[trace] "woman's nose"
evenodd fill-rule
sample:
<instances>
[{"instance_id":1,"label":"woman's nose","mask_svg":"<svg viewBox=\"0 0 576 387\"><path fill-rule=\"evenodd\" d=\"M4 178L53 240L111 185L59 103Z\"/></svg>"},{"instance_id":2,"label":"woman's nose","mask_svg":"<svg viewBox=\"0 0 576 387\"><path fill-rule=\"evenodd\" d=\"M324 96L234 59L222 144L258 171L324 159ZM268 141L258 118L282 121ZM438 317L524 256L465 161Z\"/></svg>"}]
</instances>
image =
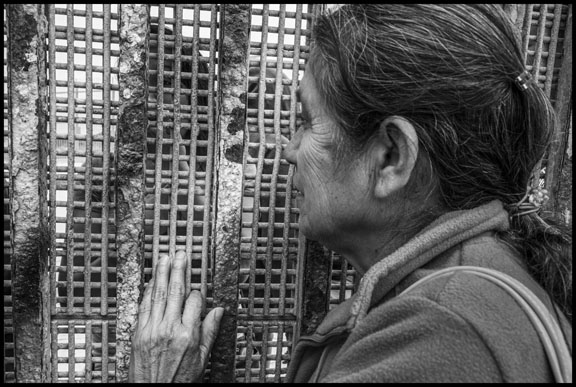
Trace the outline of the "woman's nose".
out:
<instances>
[{"instance_id":1,"label":"woman's nose","mask_svg":"<svg viewBox=\"0 0 576 387\"><path fill-rule=\"evenodd\" d=\"M296 165L296 154L299 142L300 135L298 131L291 140L289 140L283 136L283 148L282 157L291 164Z\"/></svg>"}]
</instances>

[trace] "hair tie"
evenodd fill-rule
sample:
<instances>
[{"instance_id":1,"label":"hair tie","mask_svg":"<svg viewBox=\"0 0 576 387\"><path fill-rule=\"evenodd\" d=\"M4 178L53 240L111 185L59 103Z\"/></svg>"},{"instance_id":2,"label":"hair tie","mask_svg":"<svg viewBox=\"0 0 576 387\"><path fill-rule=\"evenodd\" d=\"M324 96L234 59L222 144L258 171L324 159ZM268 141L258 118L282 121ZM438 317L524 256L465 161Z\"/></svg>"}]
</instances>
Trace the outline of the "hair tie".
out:
<instances>
[{"instance_id":1,"label":"hair tie","mask_svg":"<svg viewBox=\"0 0 576 387\"><path fill-rule=\"evenodd\" d=\"M532 76L531 73L526 70L524 70L520 75L515 78L515 83L518 88L520 91L524 91L528 89L528 83L532 80Z\"/></svg>"},{"instance_id":2,"label":"hair tie","mask_svg":"<svg viewBox=\"0 0 576 387\"><path fill-rule=\"evenodd\" d=\"M549 200L549 194L547 190L542 188L529 186L526 193L523 197L518 203L507 206L507 209L511 218L516 217L520 217L532 213L536 213L540 211L542 206Z\"/></svg>"}]
</instances>

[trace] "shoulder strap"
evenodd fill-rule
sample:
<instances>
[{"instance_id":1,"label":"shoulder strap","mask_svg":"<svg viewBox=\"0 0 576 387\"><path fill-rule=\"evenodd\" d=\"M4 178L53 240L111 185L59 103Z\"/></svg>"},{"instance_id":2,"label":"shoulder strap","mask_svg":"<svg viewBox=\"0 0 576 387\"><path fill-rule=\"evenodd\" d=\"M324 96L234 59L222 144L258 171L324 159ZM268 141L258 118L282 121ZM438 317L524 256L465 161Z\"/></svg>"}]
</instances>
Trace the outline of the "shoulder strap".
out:
<instances>
[{"instance_id":1,"label":"shoulder strap","mask_svg":"<svg viewBox=\"0 0 576 387\"><path fill-rule=\"evenodd\" d=\"M524 285L517 280L506 274L493 269L471 266L456 266L437 271L419 280L403 291L402 294L433 279L449 275L458 272L470 273L486 279L498 285L514 298L525 312L533 324L544 346L556 381L560 383L572 383L572 358L558 323L540 299Z\"/></svg>"}]
</instances>

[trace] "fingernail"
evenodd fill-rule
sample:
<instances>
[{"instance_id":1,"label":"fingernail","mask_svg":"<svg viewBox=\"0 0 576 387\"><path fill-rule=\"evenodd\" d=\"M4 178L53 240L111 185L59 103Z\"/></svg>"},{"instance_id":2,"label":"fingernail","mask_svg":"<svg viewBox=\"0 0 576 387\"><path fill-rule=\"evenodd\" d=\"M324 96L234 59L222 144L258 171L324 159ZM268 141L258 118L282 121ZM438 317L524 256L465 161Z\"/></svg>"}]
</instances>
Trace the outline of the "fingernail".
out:
<instances>
[{"instance_id":1,"label":"fingernail","mask_svg":"<svg viewBox=\"0 0 576 387\"><path fill-rule=\"evenodd\" d=\"M217 307L214 316L214 321L220 321L222 317L224 312L224 308L220 307Z\"/></svg>"}]
</instances>

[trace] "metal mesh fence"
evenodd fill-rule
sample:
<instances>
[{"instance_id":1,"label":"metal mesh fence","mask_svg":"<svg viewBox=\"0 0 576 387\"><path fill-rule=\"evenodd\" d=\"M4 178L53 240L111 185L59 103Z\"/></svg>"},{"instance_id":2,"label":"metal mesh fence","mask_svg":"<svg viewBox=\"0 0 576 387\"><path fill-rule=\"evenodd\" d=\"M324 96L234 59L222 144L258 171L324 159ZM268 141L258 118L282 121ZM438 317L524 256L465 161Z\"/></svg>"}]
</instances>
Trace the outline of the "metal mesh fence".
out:
<instances>
[{"instance_id":1,"label":"metal mesh fence","mask_svg":"<svg viewBox=\"0 0 576 387\"><path fill-rule=\"evenodd\" d=\"M122 85L123 72L119 5L47 5L46 10L47 25L48 159L49 262L50 359L51 370L48 381L116 382L117 378L117 322L123 318L118 303L118 206L122 191L121 173L116 169L119 161L118 129L126 91ZM304 68L312 6L297 5L294 10L266 5L252 8L252 23L246 62L247 76L245 145L233 160L242 167L240 234L237 347L235 364L237 380L281 380L286 370L296 319L297 258L298 248L297 211L293 209L288 165L280 159L280 133L288 137L295 131L297 119L295 88ZM215 181L217 126L218 66L221 7L214 5L151 6L149 10L147 53L147 128L144 142L142 247L144 283L150 279L154 256L184 248L190 257L190 287L201 290L207 298L207 308L212 308L212 276L213 272L211 236L214 228L214 192L220 188ZM9 352L13 341L10 329L10 193L5 190L5 313L5 351L6 381L14 381L14 354ZM5 181L9 183L10 157L5 157ZM5 93L5 128L9 129L7 99ZM9 149L10 132L5 131L5 150Z\"/></svg>"},{"instance_id":2,"label":"metal mesh fence","mask_svg":"<svg viewBox=\"0 0 576 387\"><path fill-rule=\"evenodd\" d=\"M309 49L309 21L311 6L298 5L290 13L285 5L265 6L254 6L252 10L248 71L247 136L244 159L241 242L241 263L239 273L239 311L238 350L236 374L237 381L279 380L285 375L289 350L293 340L297 303L296 299L298 239L297 226L297 212L291 200L291 172L286 161L281 160L281 134L289 138L296 128L297 110L295 91L303 70Z\"/></svg>"},{"instance_id":3,"label":"metal mesh fence","mask_svg":"<svg viewBox=\"0 0 576 387\"><path fill-rule=\"evenodd\" d=\"M113 177L115 173L114 158L119 100L118 71L119 42L118 31L118 9L108 5L94 9L91 5L83 6L48 6L49 35L48 40L49 108L50 166L49 198L51 245L50 267L51 291L52 381L77 380L113 382L115 372L115 344L114 335L116 306L116 235L115 212L116 204Z\"/></svg>"},{"instance_id":4,"label":"metal mesh fence","mask_svg":"<svg viewBox=\"0 0 576 387\"><path fill-rule=\"evenodd\" d=\"M41 366L42 381L60 382L123 382L128 362L124 338L135 301L119 271L126 270L125 234L132 226L138 236L130 253L141 258L134 272L143 274L140 286L150 281L153 260L161 254L184 250L189 258L188 286L201 291L207 298L207 311L227 295L235 306L223 328L232 342L215 350L236 382L283 381L289 363L291 350L308 315L302 312L307 245L298 231L298 211L292 199L292 169L280 156L282 135L290 138L298 126L299 110L295 92L310 51L310 28L322 5L251 5L246 49L239 64L234 64L222 48L227 38L227 8L220 5L146 5L145 40L141 52L145 57L145 75L136 84L130 76L134 63L124 57L131 26L124 27L120 5L69 5L46 5L45 55L46 61L45 101L46 127L38 136L47 142L46 165L39 171L47 176L46 207L48 218L47 252L47 287L31 285L32 298L41 294L49 319L42 320L48 332L38 345L49 365ZM11 83L8 17L6 5L4 18L4 382L25 379L39 369L17 368L18 357L12 298L30 296L14 294L14 286L27 280L14 274L14 250L14 207L23 203L10 191L15 182L12 121L14 111ZM527 65L554 102L568 10L566 5L533 5L515 20L523 32ZM353 295L359 276L341 256L330 252L326 257L328 277L326 310ZM131 137L123 128L131 101L145 101L145 129ZM231 89L230 69L239 72L243 90ZM126 225L134 211L142 211L141 225ZM233 274L231 288L216 288L228 272ZM246 107L225 112L235 98ZM233 244L222 244L221 235L230 235ZM126 170L126 165L141 165L141 170ZM212 380L210 363L205 380ZM231 261L223 260L220 253L231 256ZM139 151L126 152L125 144ZM135 175L136 189L129 186ZM143 194L131 201L136 192Z\"/></svg>"}]
</instances>

